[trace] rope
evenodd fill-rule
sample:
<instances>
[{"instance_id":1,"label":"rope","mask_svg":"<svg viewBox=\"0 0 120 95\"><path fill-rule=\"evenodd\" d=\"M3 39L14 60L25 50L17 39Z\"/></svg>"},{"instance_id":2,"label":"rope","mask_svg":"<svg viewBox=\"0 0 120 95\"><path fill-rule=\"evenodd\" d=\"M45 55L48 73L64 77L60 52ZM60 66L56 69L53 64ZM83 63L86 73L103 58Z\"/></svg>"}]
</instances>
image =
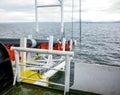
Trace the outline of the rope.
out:
<instances>
[{"instance_id":1,"label":"rope","mask_svg":"<svg viewBox=\"0 0 120 95\"><path fill-rule=\"evenodd\" d=\"M81 0L79 0L79 27L80 39L79 37L80 44L81 46L81 40L82 42L81 35L81 30L82 32L81 25Z\"/></svg>"},{"instance_id":2,"label":"rope","mask_svg":"<svg viewBox=\"0 0 120 95\"><path fill-rule=\"evenodd\" d=\"M72 30L71 28L72 32L71 37L73 41L73 33L74 21L73 23L74 17L74 0L72 0Z\"/></svg>"}]
</instances>

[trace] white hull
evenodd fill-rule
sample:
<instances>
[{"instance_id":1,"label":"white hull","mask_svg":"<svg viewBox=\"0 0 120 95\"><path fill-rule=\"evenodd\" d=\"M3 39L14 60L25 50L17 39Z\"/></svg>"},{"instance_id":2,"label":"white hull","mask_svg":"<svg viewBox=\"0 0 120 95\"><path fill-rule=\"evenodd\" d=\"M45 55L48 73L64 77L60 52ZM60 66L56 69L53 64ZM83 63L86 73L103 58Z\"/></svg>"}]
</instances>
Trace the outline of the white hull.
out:
<instances>
[{"instance_id":1,"label":"white hull","mask_svg":"<svg viewBox=\"0 0 120 95\"><path fill-rule=\"evenodd\" d=\"M76 90L88 91L89 92L97 93L105 95L120 95L120 67L110 66L103 65L89 64L81 64L75 63L74 81L74 85L70 88Z\"/></svg>"}]
</instances>

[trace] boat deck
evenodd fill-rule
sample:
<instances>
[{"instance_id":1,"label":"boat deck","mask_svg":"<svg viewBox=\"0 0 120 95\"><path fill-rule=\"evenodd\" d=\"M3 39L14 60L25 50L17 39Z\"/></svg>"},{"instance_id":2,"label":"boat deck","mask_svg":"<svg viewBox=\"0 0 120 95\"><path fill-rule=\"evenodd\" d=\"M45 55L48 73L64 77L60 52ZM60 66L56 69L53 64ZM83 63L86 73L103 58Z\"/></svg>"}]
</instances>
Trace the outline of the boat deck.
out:
<instances>
[{"instance_id":1,"label":"boat deck","mask_svg":"<svg viewBox=\"0 0 120 95\"><path fill-rule=\"evenodd\" d=\"M20 84L16 84L16 85L11 87L7 89L1 93L0 94L1 95L63 95L64 94L63 90L54 89L48 88L43 87L29 84L23 83L18 83ZM65 95L97 95L99 94L90 93L86 92L69 90L71 91Z\"/></svg>"}]
</instances>

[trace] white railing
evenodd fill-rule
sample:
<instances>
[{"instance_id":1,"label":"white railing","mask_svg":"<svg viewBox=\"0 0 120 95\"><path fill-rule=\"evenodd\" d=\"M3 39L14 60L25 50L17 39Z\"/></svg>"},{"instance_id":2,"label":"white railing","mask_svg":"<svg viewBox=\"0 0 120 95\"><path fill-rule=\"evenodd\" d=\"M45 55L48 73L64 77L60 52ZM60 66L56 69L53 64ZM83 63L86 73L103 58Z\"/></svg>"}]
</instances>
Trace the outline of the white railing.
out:
<instances>
[{"instance_id":1,"label":"white railing","mask_svg":"<svg viewBox=\"0 0 120 95\"><path fill-rule=\"evenodd\" d=\"M70 77L70 63L71 57L75 56L74 55L74 52L68 51L63 51L51 50L53 51L49 50L37 49L31 48L17 47L11 47L11 50L14 50L15 54L15 58L16 72L14 80L14 85L17 79L17 82L20 82L20 71L19 56L19 52L38 53L43 54L54 55L52 54L56 55L65 56L65 80L64 91L64 95L67 93L65 92L69 92ZM55 84L57 83L52 83ZM58 85L60 85L59 83Z\"/></svg>"}]
</instances>

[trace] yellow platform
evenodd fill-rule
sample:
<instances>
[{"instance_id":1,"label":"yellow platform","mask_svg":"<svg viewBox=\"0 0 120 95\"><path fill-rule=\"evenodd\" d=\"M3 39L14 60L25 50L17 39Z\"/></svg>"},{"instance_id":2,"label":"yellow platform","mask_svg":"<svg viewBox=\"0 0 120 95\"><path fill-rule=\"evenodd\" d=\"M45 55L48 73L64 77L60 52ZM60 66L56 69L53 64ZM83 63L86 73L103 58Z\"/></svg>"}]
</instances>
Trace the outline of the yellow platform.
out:
<instances>
[{"instance_id":1,"label":"yellow platform","mask_svg":"<svg viewBox=\"0 0 120 95\"><path fill-rule=\"evenodd\" d=\"M48 77L43 74L38 74L37 72L29 70L26 70L22 72L21 73L20 75L22 82L33 84L37 81L39 81L43 79L44 77L46 80L46 85L48 88ZM25 79L27 78L28 78L30 79ZM23 77L24 79L22 79Z\"/></svg>"}]
</instances>

